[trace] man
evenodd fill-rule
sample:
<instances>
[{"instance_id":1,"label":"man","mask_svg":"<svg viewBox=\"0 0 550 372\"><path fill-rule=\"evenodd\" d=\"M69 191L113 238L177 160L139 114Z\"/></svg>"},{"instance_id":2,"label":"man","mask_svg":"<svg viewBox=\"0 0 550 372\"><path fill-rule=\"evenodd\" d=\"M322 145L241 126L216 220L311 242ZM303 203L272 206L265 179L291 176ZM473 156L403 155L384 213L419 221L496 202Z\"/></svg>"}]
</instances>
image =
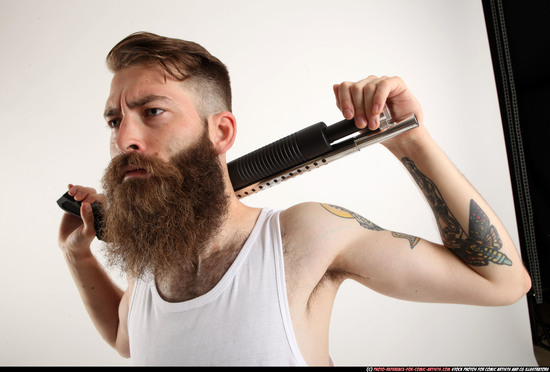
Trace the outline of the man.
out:
<instances>
[{"instance_id":1,"label":"man","mask_svg":"<svg viewBox=\"0 0 550 372\"><path fill-rule=\"evenodd\" d=\"M282 211L247 207L236 198L228 175L225 154L235 141L236 121L231 111L230 81L225 66L198 44L139 32L126 38L111 50L106 61L114 74L104 116L111 129L111 162L103 179L105 195L83 186L69 185L69 193L82 203L82 220L65 213L60 226L59 243L91 319L105 340L122 355L134 359L137 364L204 365L326 365L331 363L328 347L329 321L334 300L340 284L349 277L380 293L405 300L490 305L513 304L530 289L530 279L505 228L484 200L454 167L423 127L421 106L400 78L371 76L359 82L333 85L337 105L347 119L354 118L358 127L378 128L380 112L386 103L395 119L416 113L421 126L383 143L405 165L431 205L442 236L443 245L385 229L345 208L328 204L303 203ZM104 205L106 253L108 260L126 273L129 287L124 291L115 286L91 253L90 245L96 233L90 204L98 201Z\"/></svg>"}]
</instances>

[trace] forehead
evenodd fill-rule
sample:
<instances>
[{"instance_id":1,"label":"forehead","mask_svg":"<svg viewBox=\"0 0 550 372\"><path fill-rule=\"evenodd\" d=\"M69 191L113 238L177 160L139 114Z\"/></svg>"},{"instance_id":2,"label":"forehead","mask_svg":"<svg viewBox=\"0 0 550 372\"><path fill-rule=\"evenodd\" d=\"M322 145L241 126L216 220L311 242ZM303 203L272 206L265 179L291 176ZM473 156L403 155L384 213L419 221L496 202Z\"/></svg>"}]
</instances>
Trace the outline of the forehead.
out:
<instances>
[{"instance_id":1,"label":"forehead","mask_svg":"<svg viewBox=\"0 0 550 372\"><path fill-rule=\"evenodd\" d=\"M156 65L139 65L123 69L115 73L111 82L110 91L106 106L109 107L118 107L123 102L135 101L147 96L155 95L168 97L174 102L180 102L184 103L190 100L191 92L185 85L185 83L176 80L170 75L165 73L161 67Z\"/></svg>"}]
</instances>

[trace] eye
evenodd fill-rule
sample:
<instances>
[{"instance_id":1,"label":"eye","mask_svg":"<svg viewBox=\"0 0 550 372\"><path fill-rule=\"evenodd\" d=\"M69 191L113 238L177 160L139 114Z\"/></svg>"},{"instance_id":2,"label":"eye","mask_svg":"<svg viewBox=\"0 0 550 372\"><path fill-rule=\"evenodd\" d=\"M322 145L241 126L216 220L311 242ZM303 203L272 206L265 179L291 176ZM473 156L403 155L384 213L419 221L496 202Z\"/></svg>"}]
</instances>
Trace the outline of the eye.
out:
<instances>
[{"instance_id":1,"label":"eye","mask_svg":"<svg viewBox=\"0 0 550 372\"><path fill-rule=\"evenodd\" d=\"M150 117L158 116L159 115L166 111L165 110L158 108L151 108L145 110L145 116Z\"/></svg>"},{"instance_id":2,"label":"eye","mask_svg":"<svg viewBox=\"0 0 550 372\"><path fill-rule=\"evenodd\" d=\"M107 125L111 128L116 128L118 127L120 123L120 119L112 119L107 121Z\"/></svg>"}]
</instances>

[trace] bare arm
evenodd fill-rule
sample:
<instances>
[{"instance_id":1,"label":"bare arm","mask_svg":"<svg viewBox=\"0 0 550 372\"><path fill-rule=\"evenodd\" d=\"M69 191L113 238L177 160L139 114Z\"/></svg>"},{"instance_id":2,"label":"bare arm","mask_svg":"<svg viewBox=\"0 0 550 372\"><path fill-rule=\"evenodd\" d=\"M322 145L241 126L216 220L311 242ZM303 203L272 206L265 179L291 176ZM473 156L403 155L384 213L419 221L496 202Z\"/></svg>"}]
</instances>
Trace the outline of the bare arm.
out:
<instances>
[{"instance_id":1,"label":"bare arm","mask_svg":"<svg viewBox=\"0 0 550 372\"><path fill-rule=\"evenodd\" d=\"M102 337L123 356L129 357L129 348L127 344L127 335L119 332L119 328L125 331L125 317L119 325L119 307L125 293L114 284L91 252L90 246L95 236L95 231L93 221L93 214L89 205L100 198L94 189L70 185L70 194L74 196L76 200L83 201L81 208L82 219L69 214L65 213L62 219L59 232L59 244L67 263L70 272L89 315Z\"/></svg>"},{"instance_id":2,"label":"bare arm","mask_svg":"<svg viewBox=\"0 0 550 372\"><path fill-rule=\"evenodd\" d=\"M415 112L421 123L420 127L383 143L405 166L425 196L434 213L443 242L443 246L398 233L363 227L364 232L349 226L348 238L342 237L347 243L334 262L333 269L345 271L363 283L388 294L403 298L424 301L439 301L498 305L512 303L528 291L530 280L514 245L500 220L473 187L458 171L429 135L422 123L422 111L419 104L400 78L371 77L356 83L345 83L334 86L338 106L347 118L354 115L359 126L366 122L372 130L377 127L379 114L384 104L388 105L394 117L399 118ZM409 251L402 249L403 242L410 245Z\"/></svg>"}]
</instances>

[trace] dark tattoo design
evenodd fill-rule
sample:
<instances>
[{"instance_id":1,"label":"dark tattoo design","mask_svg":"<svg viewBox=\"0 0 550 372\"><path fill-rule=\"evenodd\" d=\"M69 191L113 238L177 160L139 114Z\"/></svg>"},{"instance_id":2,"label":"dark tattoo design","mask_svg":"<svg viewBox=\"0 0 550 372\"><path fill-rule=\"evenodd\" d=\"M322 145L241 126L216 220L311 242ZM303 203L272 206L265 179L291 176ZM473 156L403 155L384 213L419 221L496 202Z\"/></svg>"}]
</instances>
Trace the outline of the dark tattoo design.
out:
<instances>
[{"instance_id":1,"label":"dark tattoo design","mask_svg":"<svg viewBox=\"0 0 550 372\"><path fill-rule=\"evenodd\" d=\"M333 205L325 204L321 204L326 210L335 215L339 217L345 218L354 219L363 227L369 230L378 231L384 231L384 229L378 226L372 222L365 218L351 211L341 207ZM408 240L412 250L420 240L420 238L405 234L401 233L392 232L392 236Z\"/></svg>"},{"instance_id":2,"label":"dark tattoo design","mask_svg":"<svg viewBox=\"0 0 550 372\"><path fill-rule=\"evenodd\" d=\"M410 247L412 249L416 246L421 239L417 237L410 235L402 233L394 232L392 232L392 236L399 238L405 239L409 241Z\"/></svg>"},{"instance_id":3,"label":"dark tattoo design","mask_svg":"<svg viewBox=\"0 0 550 372\"><path fill-rule=\"evenodd\" d=\"M472 266L486 266L491 262L501 265L511 266L512 262L504 253L500 252L502 242L496 229L490 222L488 217L485 213L473 199L470 201L469 234L466 233L449 209L436 185L417 168L413 161L405 157L401 160L424 194L434 213L443 242L454 253L466 263Z\"/></svg>"},{"instance_id":4,"label":"dark tattoo design","mask_svg":"<svg viewBox=\"0 0 550 372\"><path fill-rule=\"evenodd\" d=\"M383 231L383 229L367 219L353 212L341 207L333 205L325 204L321 204L326 210L335 215L344 218L354 219L363 227L369 230L378 231Z\"/></svg>"}]
</instances>

